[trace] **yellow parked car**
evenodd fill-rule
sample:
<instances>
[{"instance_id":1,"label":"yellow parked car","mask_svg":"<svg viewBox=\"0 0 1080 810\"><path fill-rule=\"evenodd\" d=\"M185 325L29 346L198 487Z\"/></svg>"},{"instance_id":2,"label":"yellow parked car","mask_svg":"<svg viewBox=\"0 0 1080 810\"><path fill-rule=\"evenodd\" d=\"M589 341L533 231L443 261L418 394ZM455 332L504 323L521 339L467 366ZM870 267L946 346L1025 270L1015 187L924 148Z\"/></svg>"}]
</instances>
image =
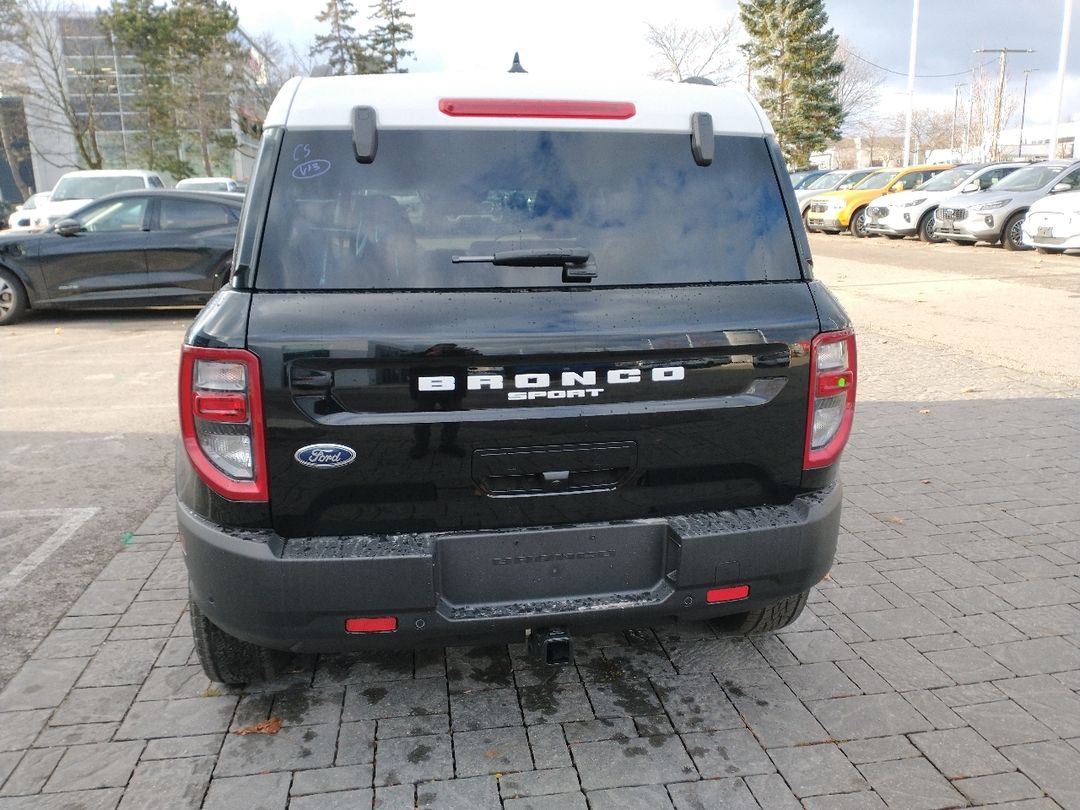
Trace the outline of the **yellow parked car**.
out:
<instances>
[{"instance_id":1,"label":"yellow parked car","mask_svg":"<svg viewBox=\"0 0 1080 810\"><path fill-rule=\"evenodd\" d=\"M806 219L807 230L833 233L849 230L856 237L868 236L865 213L868 203L882 195L912 189L944 170L952 168L952 164L926 165L901 168L884 168L873 172L849 190L827 192L812 198Z\"/></svg>"}]
</instances>

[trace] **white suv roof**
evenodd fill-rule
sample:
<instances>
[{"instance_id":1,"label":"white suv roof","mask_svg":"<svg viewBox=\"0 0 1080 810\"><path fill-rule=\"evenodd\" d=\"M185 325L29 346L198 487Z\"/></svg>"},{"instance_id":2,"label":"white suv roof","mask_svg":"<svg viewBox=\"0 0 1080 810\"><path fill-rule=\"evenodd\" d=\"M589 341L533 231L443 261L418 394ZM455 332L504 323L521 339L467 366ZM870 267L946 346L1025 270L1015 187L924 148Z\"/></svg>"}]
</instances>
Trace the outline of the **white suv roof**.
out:
<instances>
[{"instance_id":1,"label":"white suv roof","mask_svg":"<svg viewBox=\"0 0 1080 810\"><path fill-rule=\"evenodd\" d=\"M690 132L690 116L697 111L711 114L715 134L758 135L772 134L772 129L755 101L744 91L699 84L617 79L560 79L529 74L414 74L409 73L315 78L293 78L282 88L266 116L265 127L286 126L290 129L348 129L351 125L351 111L356 105L375 108L378 127L388 129L451 128L575 130L599 129L656 132ZM629 102L635 107L632 116L622 119L561 118L555 117L450 115L439 110L443 99L470 100L535 100Z\"/></svg>"}]
</instances>

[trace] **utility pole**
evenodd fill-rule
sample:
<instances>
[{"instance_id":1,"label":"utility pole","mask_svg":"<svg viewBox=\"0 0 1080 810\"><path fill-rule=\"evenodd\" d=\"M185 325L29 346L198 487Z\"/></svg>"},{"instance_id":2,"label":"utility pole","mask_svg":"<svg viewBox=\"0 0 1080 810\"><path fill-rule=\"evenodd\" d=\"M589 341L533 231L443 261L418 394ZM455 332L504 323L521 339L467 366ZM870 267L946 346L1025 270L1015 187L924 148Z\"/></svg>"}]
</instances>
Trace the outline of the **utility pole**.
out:
<instances>
[{"instance_id":1,"label":"utility pole","mask_svg":"<svg viewBox=\"0 0 1080 810\"><path fill-rule=\"evenodd\" d=\"M960 92L960 88L967 85L964 83L958 83L954 85L955 94L954 99L954 107L950 140L950 152L955 152L956 130L956 125Z\"/></svg>"},{"instance_id":2,"label":"utility pole","mask_svg":"<svg viewBox=\"0 0 1080 810\"><path fill-rule=\"evenodd\" d=\"M905 128L903 164L904 168L910 165L910 151L912 120L913 95L916 61L918 24L920 0L913 0L913 8L909 56L909 63Z\"/></svg>"},{"instance_id":3,"label":"utility pole","mask_svg":"<svg viewBox=\"0 0 1080 810\"><path fill-rule=\"evenodd\" d=\"M1000 48L998 49L976 49L973 53L999 53L999 77L991 136L989 155L991 160L997 160L998 141L1002 124L1002 111L1006 79L1007 53L1034 53L1034 49L1018 49Z\"/></svg>"},{"instance_id":4,"label":"utility pole","mask_svg":"<svg viewBox=\"0 0 1080 810\"><path fill-rule=\"evenodd\" d=\"M1048 151L1047 159L1053 159L1057 157L1058 127L1061 116L1061 106L1064 84L1070 35L1073 0L1065 0L1061 38L1060 43L1055 106L1052 122L1051 135Z\"/></svg>"},{"instance_id":5,"label":"utility pole","mask_svg":"<svg viewBox=\"0 0 1080 810\"><path fill-rule=\"evenodd\" d=\"M1022 153L1023 133L1025 120L1026 106L1026 99L1030 74L1040 69L1035 68L1024 70L1024 85L1018 142L1018 149L1017 158L1021 157Z\"/></svg>"}]
</instances>

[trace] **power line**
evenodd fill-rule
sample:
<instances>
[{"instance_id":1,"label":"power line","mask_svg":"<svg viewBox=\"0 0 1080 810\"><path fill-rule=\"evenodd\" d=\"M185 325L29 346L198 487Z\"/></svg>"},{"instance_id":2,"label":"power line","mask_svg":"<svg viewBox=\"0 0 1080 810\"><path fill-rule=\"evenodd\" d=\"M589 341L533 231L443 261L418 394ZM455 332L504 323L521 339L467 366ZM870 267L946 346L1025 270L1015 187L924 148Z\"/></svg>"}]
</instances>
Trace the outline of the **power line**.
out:
<instances>
[{"instance_id":1,"label":"power line","mask_svg":"<svg viewBox=\"0 0 1080 810\"><path fill-rule=\"evenodd\" d=\"M855 52L841 46L841 48L846 54L887 73L906 77L908 75L906 71L898 71L882 66L867 59ZM971 68L957 73L935 74L916 74L915 78L944 78L968 75L971 71ZM991 59L974 67L982 67L991 64L997 60Z\"/></svg>"}]
</instances>

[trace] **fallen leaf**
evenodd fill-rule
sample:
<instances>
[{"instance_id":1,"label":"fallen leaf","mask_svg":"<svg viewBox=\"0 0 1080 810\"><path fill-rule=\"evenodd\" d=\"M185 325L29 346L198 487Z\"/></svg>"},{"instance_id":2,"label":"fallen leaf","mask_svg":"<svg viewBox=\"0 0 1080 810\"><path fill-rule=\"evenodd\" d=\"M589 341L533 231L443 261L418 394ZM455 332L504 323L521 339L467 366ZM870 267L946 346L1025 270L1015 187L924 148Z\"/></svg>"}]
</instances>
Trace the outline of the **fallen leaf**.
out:
<instances>
[{"instance_id":1,"label":"fallen leaf","mask_svg":"<svg viewBox=\"0 0 1080 810\"><path fill-rule=\"evenodd\" d=\"M961 393L972 393L980 391L976 386L968 386L961 389Z\"/></svg>"},{"instance_id":2,"label":"fallen leaf","mask_svg":"<svg viewBox=\"0 0 1080 810\"><path fill-rule=\"evenodd\" d=\"M930 413L930 409L921 409L920 408L919 413L924 415Z\"/></svg>"},{"instance_id":3,"label":"fallen leaf","mask_svg":"<svg viewBox=\"0 0 1080 810\"><path fill-rule=\"evenodd\" d=\"M831 575L831 573L827 573L822 577L823 581L827 581L829 582L833 581L833 579Z\"/></svg>"},{"instance_id":4,"label":"fallen leaf","mask_svg":"<svg viewBox=\"0 0 1080 810\"><path fill-rule=\"evenodd\" d=\"M215 687L210 685L198 695L205 698L216 697L220 696L221 694L220 690Z\"/></svg>"},{"instance_id":5,"label":"fallen leaf","mask_svg":"<svg viewBox=\"0 0 1080 810\"><path fill-rule=\"evenodd\" d=\"M497 750L492 749L485 752L484 754L485 758L490 759L497 758L501 753Z\"/></svg>"},{"instance_id":6,"label":"fallen leaf","mask_svg":"<svg viewBox=\"0 0 1080 810\"><path fill-rule=\"evenodd\" d=\"M275 735L282 728L283 722L281 718L277 717L271 717L269 719L256 724L239 729L233 733L241 736L251 734L260 734Z\"/></svg>"},{"instance_id":7,"label":"fallen leaf","mask_svg":"<svg viewBox=\"0 0 1080 810\"><path fill-rule=\"evenodd\" d=\"M885 519L885 522L897 525L904 525L905 521L904 519L896 516L890 516Z\"/></svg>"},{"instance_id":8,"label":"fallen leaf","mask_svg":"<svg viewBox=\"0 0 1080 810\"><path fill-rule=\"evenodd\" d=\"M927 485L932 483L933 482L929 479L925 479L921 481L922 484Z\"/></svg>"}]
</instances>

